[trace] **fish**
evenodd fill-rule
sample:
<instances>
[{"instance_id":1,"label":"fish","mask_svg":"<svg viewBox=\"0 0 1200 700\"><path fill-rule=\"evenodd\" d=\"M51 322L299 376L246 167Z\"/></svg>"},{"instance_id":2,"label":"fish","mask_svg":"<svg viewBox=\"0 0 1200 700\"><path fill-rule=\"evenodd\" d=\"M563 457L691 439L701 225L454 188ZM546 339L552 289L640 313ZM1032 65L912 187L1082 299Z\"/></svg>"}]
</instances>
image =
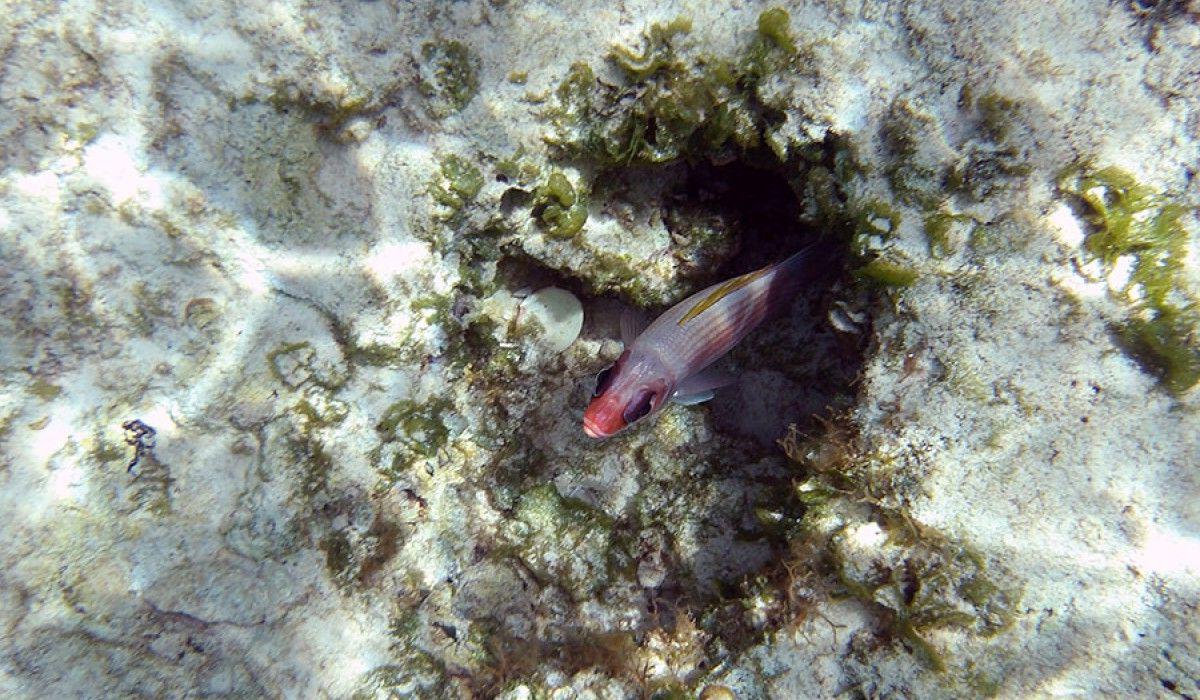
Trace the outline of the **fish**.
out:
<instances>
[{"instance_id":1,"label":"fish","mask_svg":"<svg viewBox=\"0 0 1200 700\"><path fill-rule=\"evenodd\" d=\"M828 245L818 243L805 248L786 259L701 290L670 308L639 333L636 316L627 312L621 318L621 333L625 348L615 363L599 373L591 400L583 415L584 434L596 439L608 438L661 411L668 403L695 404L711 399L717 390L735 381L733 376L708 369L768 317L785 307L820 272Z\"/></svg>"}]
</instances>

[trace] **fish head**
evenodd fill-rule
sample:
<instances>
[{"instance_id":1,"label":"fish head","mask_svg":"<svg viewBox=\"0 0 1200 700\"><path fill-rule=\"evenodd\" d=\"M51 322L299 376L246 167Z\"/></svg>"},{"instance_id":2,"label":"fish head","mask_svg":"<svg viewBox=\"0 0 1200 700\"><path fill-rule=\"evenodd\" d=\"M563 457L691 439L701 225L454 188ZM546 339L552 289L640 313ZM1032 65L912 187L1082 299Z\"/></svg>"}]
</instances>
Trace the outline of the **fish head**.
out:
<instances>
[{"instance_id":1,"label":"fish head","mask_svg":"<svg viewBox=\"0 0 1200 700\"><path fill-rule=\"evenodd\" d=\"M615 364L604 370L598 375L593 397L584 414L583 423L585 433L590 437L599 439L612 436L636 422L660 410L667 402L672 390L672 383L667 373L657 366L652 357L635 356L627 349Z\"/></svg>"}]
</instances>

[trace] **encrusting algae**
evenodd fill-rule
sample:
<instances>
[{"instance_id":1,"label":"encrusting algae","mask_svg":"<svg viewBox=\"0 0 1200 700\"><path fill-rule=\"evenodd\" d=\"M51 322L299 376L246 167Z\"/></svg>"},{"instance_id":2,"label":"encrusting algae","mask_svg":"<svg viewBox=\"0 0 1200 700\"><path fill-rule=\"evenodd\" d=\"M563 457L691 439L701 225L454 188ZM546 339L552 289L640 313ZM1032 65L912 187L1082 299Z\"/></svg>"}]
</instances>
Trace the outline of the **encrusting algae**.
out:
<instances>
[{"instance_id":1,"label":"encrusting algae","mask_svg":"<svg viewBox=\"0 0 1200 700\"><path fill-rule=\"evenodd\" d=\"M1110 271L1124 258L1132 261L1130 274L1117 293L1130 305L1130 317L1116 327L1118 337L1135 358L1159 377L1166 388L1175 393L1185 392L1200 381L1200 306L1195 291L1187 288L1182 274L1188 234L1181 223L1185 208L1135 181L1131 175L1114 167L1094 169L1086 165L1076 165L1064 171L1059 178L1059 189L1083 205L1086 222L1093 228L1084 241L1084 248Z\"/></svg>"}]
</instances>

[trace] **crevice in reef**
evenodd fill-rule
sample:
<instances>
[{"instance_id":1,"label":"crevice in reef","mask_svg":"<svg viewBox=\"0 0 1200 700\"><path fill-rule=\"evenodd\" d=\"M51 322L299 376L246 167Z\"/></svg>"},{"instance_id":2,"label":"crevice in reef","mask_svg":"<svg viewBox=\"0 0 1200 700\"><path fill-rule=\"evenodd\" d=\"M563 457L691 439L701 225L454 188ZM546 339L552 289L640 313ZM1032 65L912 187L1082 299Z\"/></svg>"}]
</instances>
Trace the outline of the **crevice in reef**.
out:
<instances>
[{"instance_id":1,"label":"crevice in reef","mask_svg":"<svg viewBox=\"0 0 1200 700\"><path fill-rule=\"evenodd\" d=\"M716 433L706 442L673 447L657 445L650 425L618 438L621 447L595 446L596 464L562 464L569 452L539 440L540 420L524 421L519 431L529 452L514 468L515 491L545 495L557 513L585 513L606 520L603 529L622 565L636 569L640 580L651 556L664 556L665 580L626 602L644 609L629 629L596 631L594 621L564 624L559 642L553 643L497 634L491 639L496 657L526 656L571 672L597 666L616 678L636 673L624 659L636 658L642 646L670 640L697 645L712 644L724 650L718 657L734 656L779 623L750 621L742 602L754 596L755 586L772 585L789 550L788 537L753 514L783 509L796 474L776 441L786 436L790 424L816 436L822 432L819 421L853 404L855 382L862 368L869 322L864 321L857 332L837 331L827 320L834 307L866 296L846 270L853 260L839 245L825 246L823 271L783 314L764 323L719 364L741 378L703 407L686 409L707 414L703 422ZM783 173L830 166L838 145L833 139L814 147L816 164L783 164L761 153L718 164L705 160L603 170L593 176L593 207L613 217L644 221L660 216L675 245L719 254L694 260L694 267L681 270L690 292L779 260L819 240L840 241L843 232L827 221L818 223L810 213L824 204L802 200L802 187ZM599 325L590 317L618 311L614 294L590 294L586 284L522 256L510 254L500 261L496 279L511 290L553 285L568 289L582 298L589 318L584 335L611 337L615 329ZM633 461L639 501L601 516L595 504L606 497L587 490L609 488L594 474L608 458L619 461L622 454ZM680 523L673 522L670 501L688 498L707 504L701 519L734 534L693 543L686 559L680 559L673 541ZM666 458L694 482L682 484L649 468ZM561 499L536 484L560 480L573 486ZM722 237L720 243L689 247L704 235ZM699 494L704 491L739 494L734 500ZM645 310L650 319L665 309L666 305ZM692 488L698 494L686 498L678 493Z\"/></svg>"},{"instance_id":2,"label":"crevice in reef","mask_svg":"<svg viewBox=\"0 0 1200 700\"><path fill-rule=\"evenodd\" d=\"M711 272L711 278L718 280L734 276L784 258L809 244L817 238L819 231L800 222L800 203L786 179L771 170L752 166L740 160L722 165L715 165L705 162L690 166L682 187L671 195L667 205L669 211L676 202L707 210L722 219L737 243L737 253Z\"/></svg>"},{"instance_id":3,"label":"crevice in reef","mask_svg":"<svg viewBox=\"0 0 1200 700\"><path fill-rule=\"evenodd\" d=\"M739 438L751 438L771 453L791 423L803 429L815 428L815 417L845 408L853 401L853 385L863 367L865 344L862 337L834 330L827 321L833 304L854 291L845 269L849 258L831 245L813 253L824 260L816 267L821 271L785 312L765 322L718 364L741 377L739 383L723 391L709 404L713 424L718 431ZM804 220L804 205L792 184L775 169L751 164L741 159L720 165L704 162L689 165L675 188L664 195L663 207L668 224L682 212L693 219L712 217L734 242L735 253L718 266L698 276L697 288L751 271L786 257L834 234Z\"/></svg>"},{"instance_id":4,"label":"crevice in reef","mask_svg":"<svg viewBox=\"0 0 1200 700\"><path fill-rule=\"evenodd\" d=\"M690 658L652 682L659 689L683 689L705 668L736 655L784 623L787 605L765 616L751 607L783 590L780 562L789 561L789 534L758 514L788 511L796 470L778 444L793 423L815 437L823 433L819 421L851 406L866 347L871 292L847 270L864 262L849 251L866 203L848 203L847 190L859 171L850 142L836 134L814 142L787 141L779 133L792 115L771 107L758 86L770 72L794 70L803 60L787 30L785 11L764 12L757 34L735 62L675 60L672 42L691 27L685 19L648 29L644 51L615 50L610 58L626 75L619 85L598 81L591 66L575 63L548 106L556 162L576 166L561 171L505 162L501 181L514 184L501 200L501 213L515 229L533 223L542 235L503 248L496 281L511 291L553 284L579 295L585 307L584 338L616 338L616 324L597 320L624 305L641 306L650 319L694 291L784 258L818 240L833 241L819 274L786 311L762 325L719 363L742 378L703 407L675 408L602 444L579 444L559 430L566 414L573 420L582 412L595 368L579 357L568 372L544 376L546 400L530 405L510 425L513 439L491 475L507 485L495 502L515 525L491 565L529 574L526 608L538 619L547 601L562 599L552 634L531 635L522 626L498 624L487 633L494 685L547 664L567 673L593 668L647 689L639 659L667 644ZM856 322L832 328L830 314L848 305ZM497 414L507 414L504 395L497 393ZM495 604L479 606L485 618Z\"/></svg>"}]
</instances>

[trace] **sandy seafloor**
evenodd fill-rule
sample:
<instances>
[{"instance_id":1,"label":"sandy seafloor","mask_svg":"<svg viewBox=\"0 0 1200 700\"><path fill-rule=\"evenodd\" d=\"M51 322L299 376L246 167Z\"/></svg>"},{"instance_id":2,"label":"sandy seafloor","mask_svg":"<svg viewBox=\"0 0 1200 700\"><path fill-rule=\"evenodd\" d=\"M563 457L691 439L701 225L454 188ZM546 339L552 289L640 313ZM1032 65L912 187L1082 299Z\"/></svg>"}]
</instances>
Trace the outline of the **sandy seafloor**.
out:
<instances>
[{"instance_id":1,"label":"sandy seafloor","mask_svg":"<svg viewBox=\"0 0 1200 700\"><path fill-rule=\"evenodd\" d=\"M1084 249L1097 224L1056 179L1071 164L1119 168L1178 208L1182 263L1174 278L1176 300L1197 298L1200 183L1200 7L1194 1L820 2L254 2L80 2L5 2L0 17L0 695L7 697L808 697L1200 697L1200 390L1169 390L1113 331L1138 312L1128 256L1105 264ZM685 70L701 55L736 60L768 7L786 7L796 54L752 89L776 154L838 134L862 166L840 199L887 204L899 222L877 249L916 273L906 286L878 287L846 274L749 339L729 360L743 381L707 404L676 408L608 442L589 441L579 427L595 374L619 353L615 318L632 299L662 308L770 244L733 224L799 216L736 180L750 173L708 153L635 169L555 147L555 90L578 60L596 70L589 90L629 81L606 56L615 43L636 49L652 23L691 18L660 71ZM583 229L554 237L535 196L554 171L589 195ZM680 234L671 213L706 206L708 188L739 199L714 213L716 241ZM531 322L527 295L548 285L568 289L582 307ZM775 442L793 422L811 439L807 460L789 461ZM924 223L937 210L956 213L935 256ZM122 425L135 419L155 430L136 447ZM968 184L941 192L955 163ZM607 108L641 100L635 87Z\"/></svg>"}]
</instances>

